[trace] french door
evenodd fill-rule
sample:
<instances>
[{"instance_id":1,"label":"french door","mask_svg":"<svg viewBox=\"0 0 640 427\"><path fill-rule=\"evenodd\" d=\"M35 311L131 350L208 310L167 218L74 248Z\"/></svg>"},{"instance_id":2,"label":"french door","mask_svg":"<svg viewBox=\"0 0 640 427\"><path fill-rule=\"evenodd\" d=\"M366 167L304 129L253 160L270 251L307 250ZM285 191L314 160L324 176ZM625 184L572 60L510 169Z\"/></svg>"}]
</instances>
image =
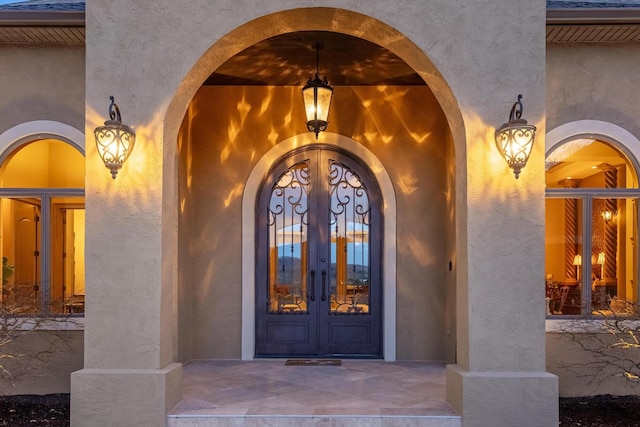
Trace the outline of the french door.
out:
<instances>
[{"instance_id":1,"label":"french door","mask_svg":"<svg viewBox=\"0 0 640 427\"><path fill-rule=\"evenodd\" d=\"M378 187L370 172L357 160L344 153L327 148L316 147L293 154L277 165L270 173L259 196L257 215L257 235L256 355L266 357L304 356L309 357L381 357L382 290L381 283L381 253L382 231L381 199Z\"/></svg>"}]
</instances>

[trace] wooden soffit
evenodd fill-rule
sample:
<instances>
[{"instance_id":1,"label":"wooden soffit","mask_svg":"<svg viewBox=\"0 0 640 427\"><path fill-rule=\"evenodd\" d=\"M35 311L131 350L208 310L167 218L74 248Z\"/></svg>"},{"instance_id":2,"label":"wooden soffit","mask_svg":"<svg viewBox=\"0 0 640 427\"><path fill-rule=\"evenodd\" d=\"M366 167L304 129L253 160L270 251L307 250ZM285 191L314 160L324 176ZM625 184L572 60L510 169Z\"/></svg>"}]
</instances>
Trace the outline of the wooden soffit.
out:
<instances>
[{"instance_id":1,"label":"wooden soffit","mask_svg":"<svg viewBox=\"0 0 640 427\"><path fill-rule=\"evenodd\" d=\"M85 11L0 11L0 45L67 45L83 46L85 42Z\"/></svg>"}]
</instances>

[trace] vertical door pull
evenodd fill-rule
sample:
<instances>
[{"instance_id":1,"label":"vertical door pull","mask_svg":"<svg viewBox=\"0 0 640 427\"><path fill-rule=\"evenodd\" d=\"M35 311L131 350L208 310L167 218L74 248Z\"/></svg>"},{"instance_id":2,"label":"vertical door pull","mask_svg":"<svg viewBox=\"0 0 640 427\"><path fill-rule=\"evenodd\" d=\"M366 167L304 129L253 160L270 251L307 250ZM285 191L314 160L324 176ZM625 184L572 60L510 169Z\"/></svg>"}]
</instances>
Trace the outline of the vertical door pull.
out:
<instances>
[{"instance_id":1,"label":"vertical door pull","mask_svg":"<svg viewBox=\"0 0 640 427\"><path fill-rule=\"evenodd\" d=\"M326 270L323 269L322 272L322 287L321 300L324 301L326 300Z\"/></svg>"},{"instance_id":2,"label":"vertical door pull","mask_svg":"<svg viewBox=\"0 0 640 427\"><path fill-rule=\"evenodd\" d=\"M310 300L313 301L315 300L315 270L311 270L310 275L311 273Z\"/></svg>"}]
</instances>

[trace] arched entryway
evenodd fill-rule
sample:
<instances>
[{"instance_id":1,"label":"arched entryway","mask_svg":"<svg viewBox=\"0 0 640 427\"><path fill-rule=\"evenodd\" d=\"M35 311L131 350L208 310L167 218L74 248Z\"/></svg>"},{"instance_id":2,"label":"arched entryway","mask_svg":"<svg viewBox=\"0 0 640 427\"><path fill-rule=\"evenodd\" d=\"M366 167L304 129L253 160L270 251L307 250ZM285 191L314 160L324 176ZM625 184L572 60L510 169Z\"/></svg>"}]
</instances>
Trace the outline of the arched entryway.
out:
<instances>
[{"instance_id":1,"label":"arched entryway","mask_svg":"<svg viewBox=\"0 0 640 427\"><path fill-rule=\"evenodd\" d=\"M384 201L383 292L381 352L385 360L406 359L455 360L455 287L458 262L454 255L456 245L454 196L456 181L451 173L456 170L453 145L463 133L461 127L452 128L450 123L461 123L458 110L454 109L445 82L437 82L438 94L423 83L438 76L422 51L389 28L370 18L353 14L371 25L380 25L394 33L394 40L361 34L353 20L337 31L322 9L315 24L308 28L298 15L278 14L278 19L291 19L291 32L278 33L277 26L258 40L242 26L229 37L248 37L242 44L246 50L271 36L309 37L309 29L336 40L376 42L376 49L412 76L393 82L389 73L381 80L369 80L366 74L337 86L328 133L320 133L318 143L339 145L362 158L379 181ZM180 187L180 224L178 249L180 254L178 273L180 285L180 358L255 358L255 299L255 197L266 172L287 151L316 142L315 135L306 132L299 88L308 77L307 63L295 70L290 85L232 84L223 79L244 68L233 66L232 56L245 54L239 50L227 51L229 45L219 42L203 58L228 58L214 69L207 63L209 74L193 98L179 133ZM264 49L254 60L254 66L270 67L270 49ZM327 71L328 77L344 78L345 73ZM401 219L396 214L396 195L403 212ZM266 25L273 17L263 17L258 25ZM440 100L454 113L447 116ZM241 200L241 225L237 212ZM385 73L396 67L382 67ZM404 315L397 319L398 307ZM359 50L346 50L346 56Z\"/></svg>"}]
</instances>

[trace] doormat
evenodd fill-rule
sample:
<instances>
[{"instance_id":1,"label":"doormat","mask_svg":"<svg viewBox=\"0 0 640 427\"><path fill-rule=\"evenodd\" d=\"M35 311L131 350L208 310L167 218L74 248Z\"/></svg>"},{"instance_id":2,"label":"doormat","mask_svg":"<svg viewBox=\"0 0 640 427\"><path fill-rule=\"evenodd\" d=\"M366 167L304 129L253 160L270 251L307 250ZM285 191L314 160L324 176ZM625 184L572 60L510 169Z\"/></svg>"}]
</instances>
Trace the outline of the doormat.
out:
<instances>
[{"instance_id":1,"label":"doormat","mask_svg":"<svg viewBox=\"0 0 640 427\"><path fill-rule=\"evenodd\" d=\"M285 362L285 366L341 366L341 360L335 359L290 359Z\"/></svg>"}]
</instances>

